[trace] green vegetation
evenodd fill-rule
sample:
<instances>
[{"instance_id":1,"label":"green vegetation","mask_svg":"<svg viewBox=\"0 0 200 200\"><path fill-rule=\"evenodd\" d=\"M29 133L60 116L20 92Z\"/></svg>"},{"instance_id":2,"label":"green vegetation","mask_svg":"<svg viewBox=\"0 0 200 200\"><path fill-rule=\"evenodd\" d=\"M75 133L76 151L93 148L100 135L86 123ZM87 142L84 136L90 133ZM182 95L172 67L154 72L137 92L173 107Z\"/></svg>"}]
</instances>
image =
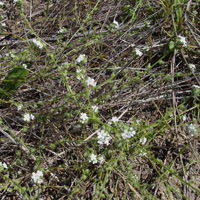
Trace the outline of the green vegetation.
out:
<instances>
[{"instance_id":1,"label":"green vegetation","mask_svg":"<svg viewBox=\"0 0 200 200\"><path fill-rule=\"evenodd\" d=\"M199 156L200 74L200 54L199 22L198 13L199 1L167 0L151 1L147 0L125 1L78 1L74 0L46 1L33 1L13 0L0 3L0 12L4 13L0 18L0 147L0 199L60 199L95 199L147 199L198 199L200 194Z\"/></svg>"}]
</instances>

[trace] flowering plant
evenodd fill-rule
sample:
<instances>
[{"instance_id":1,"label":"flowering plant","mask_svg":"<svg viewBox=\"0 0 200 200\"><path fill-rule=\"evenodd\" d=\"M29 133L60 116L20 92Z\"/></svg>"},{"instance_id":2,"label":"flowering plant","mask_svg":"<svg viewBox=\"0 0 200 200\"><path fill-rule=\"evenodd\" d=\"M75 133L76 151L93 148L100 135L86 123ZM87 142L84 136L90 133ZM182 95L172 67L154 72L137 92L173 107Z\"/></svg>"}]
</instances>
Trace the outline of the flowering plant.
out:
<instances>
[{"instance_id":1,"label":"flowering plant","mask_svg":"<svg viewBox=\"0 0 200 200\"><path fill-rule=\"evenodd\" d=\"M88 119L88 117L86 113L81 113L80 116L80 122L83 124L87 123Z\"/></svg>"},{"instance_id":2,"label":"flowering plant","mask_svg":"<svg viewBox=\"0 0 200 200\"><path fill-rule=\"evenodd\" d=\"M35 39L32 39L33 44L40 49L42 49L44 46L42 42L37 39L33 38Z\"/></svg>"},{"instance_id":3,"label":"flowering plant","mask_svg":"<svg viewBox=\"0 0 200 200\"><path fill-rule=\"evenodd\" d=\"M30 122L30 120L34 120L34 118L35 118L33 114L26 113L25 115L24 113L24 121Z\"/></svg>"},{"instance_id":4,"label":"flowering plant","mask_svg":"<svg viewBox=\"0 0 200 200\"><path fill-rule=\"evenodd\" d=\"M86 58L85 54L80 54L78 58L76 59L76 63L79 64L80 63L85 64L87 62L87 58Z\"/></svg>"},{"instance_id":5,"label":"flowering plant","mask_svg":"<svg viewBox=\"0 0 200 200\"><path fill-rule=\"evenodd\" d=\"M101 146L102 145L104 144L109 145L109 143L112 138L108 133L103 130L102 130L98 132L97 135L98 142Z\"/></svg>"},{"instance_id":6,"label":"flowering plant","mask_svg":"<svg viewBox=\"0 0 200 200\"><path fill-rule=\"evenodd\" d=\"M35 184L36 183L40 184L44 181L42 180L43 178L43 172L38 170L35 174L35 172L32 173L32 178Z\"/></svg>"}]
</instances>

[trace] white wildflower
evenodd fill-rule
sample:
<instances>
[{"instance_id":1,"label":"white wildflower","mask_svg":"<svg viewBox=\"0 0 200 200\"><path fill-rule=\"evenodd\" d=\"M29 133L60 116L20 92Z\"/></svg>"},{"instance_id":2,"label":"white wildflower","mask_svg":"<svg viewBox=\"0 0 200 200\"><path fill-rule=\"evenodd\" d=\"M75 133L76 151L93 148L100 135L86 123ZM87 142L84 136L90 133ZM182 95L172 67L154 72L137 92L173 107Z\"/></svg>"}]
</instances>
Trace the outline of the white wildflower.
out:
<instances>
[{"instance_id":1,"label":"white wildflower","mask_svg":"<svg viewBox=\"0 0 200 200\"><path fill-rule=\"evenodd\" d=\"M190 136L194 136L197 131L197 130L194 124L190 124L188 127L188 131L190 135Z\"/></svg>"},{"instance_id":2,"label":"white wildflower","mask_svg":"<svg viewBox=\"0 0 200 200\"><path fill-rule=\"evenodd\" d=\"M40 40L34 38L33 40L32 38L32 41L35 45L36 46L40 49L41 49L45 46L40 42L42 41L38 41Z\"/></svg>"},{"instance_id":3,"label":"white wildflower","mask_svg":"<svg viewBox=\"0 0 200 200\"><path fill-rule=\"evenodd\" d=\"M135 51L135 55L140 56L144 55L143 54L140 50L136 48Z\"/></svg>"},{"instance_id":4,"label":"white wildflower","mask_svg":"<svg viewBox=\"0 0 200 200\"><path fill-rule=\"evenodd\" d=\"M34 115L27 113L25 114L24 115L24 121L30 122L28 121L33 120L34 120L35 116L34 118Z\"/></svg>"},{"instance_id":5,"label":"white wildflower","mask_svg":"<svg viewBox=\"0 0 200 200\"><path fill-rule=\"evenodd\" d=\"M105 161L103 156L99 156L101 157L98 157L98 160L100 164L103 164L104 162Z\"/></svg>"},{"instance_id":6,"label":"white wildflower","mask_svg":"<svg viewBox=\"0 0 200 200\"><path fill-rule=\"evenodd\" d=\"M77 68L76 73L78 74L82 73L82 72L81 68Z\"/></svg>"},{"instance_id":7,"label":"white wildflower","mask_svg":"<svg viewBox=\"0 0 200 200\"><path fill-rule=\"evenodd\" d=\"M5 4L2 2L0 2L0 6L3 6Z\"/></svg>"},{"instance_id":8,"label":"white wildflower","mask_svg":"<svg viewBox=\"0 0 200 200\"><path fill-rule=\"evenodd\" d=\"M186 121L187 118L185 114L182 119L184 121Z\"/></svg>"},{"instance_id":9,"label":"white wildflower","mask_svg":"<svg viewBox=\"0 0 200 200\"><path fill-rule=\"evenodd\" d=\"M102 145L104 144L109 145L109 143L112 138L108 133L103 130L99 131L97 134L98 142L101 146Z\"/></svg>"},{"instance_id":10,"label":"white wildflower","mask_svg":"<svg viewBox=\"0 0 200 200\"><path fill-rule=\"evenodd\" d=\"M43 172L38 170L35 174L35 172L32 173L32 178L35 183L41 184L43 182L42 178L43 180Z\"/></svg>"},{"instance_id":11,"label":"white wildflower","mask_svg":"<svg viewBox=\"0 0 200 200\"><path fill-rule=\"evenodd\" d=\"M27 69L27 66L28 65L24 64L22 65L24 69Z\"/></svg>"},{"instance_id":12,"label":"white wildflower","mask_svg":"<svg viewBox=\"0 0 200 200\"><path fill-rule=\"evenodd\" d=\"M186 47L187 46L187 42L185 37L181 36L178 36L179 42L184 46L182 47Z\"/></svg>"},{"instance_id":13,"label":"white wildflower","mask_svg":"<svg viewBox=\"0 0 200 200\"><path fill-rule=\"evenodd\" d=\"M80 116L80 122L84 124L85 123L87 123L88 119L88 117L86 113L81 113Z\"/></svg>"},{"instance_id":14,"label":"white wildflower","mask_svg":"<svg viewBox=\"0 0 200 200\"><path fill-rule=\"evenodd\" d=\"M22 109L23 105L21 104L17 106L17 110L20 111Z\"/></svg>"},{"instance_id":15,"label":"white wildflower","mask_svg":"<svg viewBox=\"0 0 200 200\"><path fill-rule=\"evenodd\" d=\"M93 111L97 113L98 111L98 107L95 105L93 105L92 108Z\"/></svg>"},{"instance_id":16,"label":"white wildflower","mask_svg":"<svg viewBox=\"0 0 200 200\"><path fill-rule=\"evenodd\" d=\"M66 28L62 27L63 28L59 28L61 29L57 32L60 34L66 33L67 32Z\"/></svg>"},{"instance_id":17,"label":"white wildflower","mask_svg":"<svg viewBox=\"0 0 200 200\"><path fill-rule=\"evenodd\" d=\"M0 162L0 167L4 167L2 168L7 169L8 168L6 163L4 163Z\"/></svg>"},{"instance_id":18,"label":"white wildflower","mask_svg":"<svg viewBox=\"0 0 200 200\"><path fill-rule=\"evenodd\" d=\"M80 54L78 58L76 59L76 63L81 63L82 62L86 63L86 58L85 54Z\"/></svg>"},{"instance_id":19,"label":"white wildflower","mask_svg":"<svg viewBox=\"0 0 200 200\"><path fill-rule=\"evenodd\" d=\"M140 124L141 121L137 119L136 122L138 124Z\"/></svg>"},{"instance_id":20,"label":"white wildflower","mask_svg":"<svg viewBox=\"0 0 200 200\"><path fill-rule=\"evenodd\" d=\"M194 72L196 70L196 66L193 64L189 64L190 69Z\"/></svg>"},{"instance_id":21,"label":"white wildflower","mask_svg":"<svg viewBox=\"0 0 200 200\"><path fill-rule=\"evenodd\" d=\"M4 23L1 23L2 28L3 27L6 27L6 23L2 22Z\"/></svg>"},{"instance_id":22,"label":"white wildflower","mask_svg":"<svg viewBox=\"0 0 200 200\"><path fill-rule=\"evenodd\" d=\"M147 141L147 139L145 137L140 139L140 144L141 142L143 146Z\"/></svg>"},{"instance_id":23,"label":"white wildflower","mask_svg":"<svg viewBox=\"0 0 200 200\"><path fill-rule=\"evenodd\" d=\"M125 129L123 133L121 135L123 139L128 139L132 137L137 133L131 128L130 130Z\"/></svg>"},{"instance_id":24,"label":"white wildflower","mask_svg":"<svg viewBox=\"0 0 200 200\"><path fill-rule=\"evenodd\" d=\"M86 81L86 82L87 87L91 87L89 86L94 87L96 86L96 83L94 79L89 77L88 77Z\"/></svg>"},{"instance_id":25,"label":"white wildflower","mask_svg":"<svg viewBox=\"0 0 200 200\"><path fill-rule=\"evenodd\" d=\"M118 120L118 118L114 116L115 117L112 117L111 121L112 123L116 123Z\"/></svg>"},{"instance_id":26,"label":"white wildflower","mask_svg":"<svg viewBox=\"0 0 200 200\"><path fill-rule=\"evenodd\" d=\"M95 164L99 161L97 161L97 156L95 154L91 154L90 157L90 162L93 162L91 163Z\"/></svg>"}]
</instances>

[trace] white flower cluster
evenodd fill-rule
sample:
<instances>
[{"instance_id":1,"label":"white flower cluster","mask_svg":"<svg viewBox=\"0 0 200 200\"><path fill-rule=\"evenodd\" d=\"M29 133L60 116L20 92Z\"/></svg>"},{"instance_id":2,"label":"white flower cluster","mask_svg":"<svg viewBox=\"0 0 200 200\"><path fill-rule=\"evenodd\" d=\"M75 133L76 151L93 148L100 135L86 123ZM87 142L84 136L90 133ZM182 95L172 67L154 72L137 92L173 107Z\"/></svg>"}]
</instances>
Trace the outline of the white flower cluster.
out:
<instances>
[{"instance_id":1,"label":"white flower cluster","mask_svg":"<svg viewBox=\"0 0 200 200\"><path fill-rule=\"evenodd\" d=\"M86 84L88 88L96 87L96 83L94 79L89 77L86 79ZM78 58L76 59L75 63L79 64L80 63L85 63L87 62L87 58L86 58L85 54L80 54ZM84 71L82 70L85 70L78 67L76 71L78 81L79 80L80 80L84 78L83 75L84 75Z\"/></svg>"},{"instance_id":2,"label":"white flower cluster","mask_svg":"<svg viewBox=\"0 0 200 200\"><path fill-rule=\"evenodd\" d=\"M97 134L98 142L101 146L102 145L104 144L109 145L109 143L112 138L108 133L103 130L99 131Z\"/></svg>"},{"instance_id":3,"label":"white flower cluster","mask_svg":"<svg viewBox=\"0 0 200 200\"><path fill-rule=\"evenodd\" d=\"M187 42L185 37L181 36L178 36L179 42L184 46L182 47L186 47L187 46Z\"/></svg>"},{"instance_id":4,"label":"white flower cluster","mask_svg":"<svg viewBox=\"0 0 200 200\"><path fill-rule=\"evenodd\" d=\"M85 54L80 54L78 58L76 59L76 63L81 63L82 62L86 63L87 62L87 58L86 58Z\"/></svg>"},{"instance_id":5,"label":"white flower cluster","mask_svg":"<svg viewBox=\"0 0 200 200\"><path fill-rule=\"evenodd\" d=\"M30 122L28 121L33 120L34 120L35 116L34 118L34 115L27 113L25 114L24 115L24 121Z\"/></svg>"},{"instance_id":6,"label":"white flower cluster","mask_svg":"<svg viewBox=\"0 0 200 200\"><path fill-rule=\"evenodd\" d=\"M60 34L66 33L67 32L66 28L62 27L63 28L59 28L61 29L57 32Z\"/></svg>"},{"instance_id":7,"label":"white flower cluster","mask_svg":"<svg viewBox=\"0 0 200 200\"><path fill-rule=\"evenodd\" d=\"M87 123L88 119L88 117L86 113L81 113L80 116L80 121L82 124Z\"/></svg>"},{"instance_id":8,"label":"white flower cluster","mask_svg":"<svg viewBox=\"0 0 200 200\"><path fill-rule=\"evenodd\" d=\"M4 163L0 162L0 167L3 167L3 169L7 169L8 168L6 163Z\"/></svg>"},{"instance_id":9,"label":"white flower cluster","mask_svg":"<svg viewBox=\"0 0 200 200\"><path fill-rule=\"evenodd\" d=\"M35 183L41 184L43 182L42 178L43 180L43 172L38 170L35 174L35 172L32 173L32 178Z\"/></svg>"},{"instance_id":10,"label":"white flower cluster","mask_svg":"<svg viewBox=\"0 0 200 200\"><path fill-rule=\"evenodd\" d=\"M90 162L94 163L92 164L97 164L99 162L101 164L103 164L104 160L104 157L103 156L99 156L97 159L97 156L95 154L91 154L90 157Z\"/></svg>"},{"instance_id":11,"label":"white flower cluster","mask_svg":"<svg viewBox=\"0 0 200 200\"><path fill-rule=\"evenodd\" d=\"M196 66L193 64L189 64L189 66L193 72L196 70Z\"/></svg>"},{"instance_id":12,"label":"white flower cluster","mask_svg":"<svg viewBox=\"0 0 200 200\"><path fill-rule=\"evenodd\" d=\"M88 87L95 87L96 85L96 83L94 79L89 77L88 77L86 81L87 88Z\"/></svg>"},{"instance_id":13,"label":"white flower cluster","mask_svg":"<svg viewBox=\"0 0 200 200\"><path fill-rule=\"evenodd\" d=\"M136 48L135 51L135 55L140 56L144 55L143 54L140 50Z\"/></svg>"},{"instance_id":14,"label":"white flower cluster","mask_svg":"<svg viewBox=\"0 0 200 200\"><path fill-rule=\"evenodd\" d=\"M112 138L110 135L103 130L99 131L97 134L98 142L101 146L102 145L104 144L109 145L109 143Z\"/></svg>"},{"instance_id":15,"label":"white flower cluster","mask_svg":"<svg viewBox=\"0 0 200 200\"><path fill-rule=\"evenodd\" d=\"M108 123L110 126L113 122L114 125L118 120L118 118L114 116L113 118L112 116L112 118Z\"/></svg>"},{"instance_id":16,"label":"white flower cluster","mask_svg":"<svg viewBox=\"0 0 200 200\"><path fill-rule=\"evenodd\" d=\"M121 134L123 139L125 139L133 137L136 133L133 129L132 126L129 130L125 129L123 133Z\"/></svg>"},{"instance_id":17,"label":"white flower cluster","mask_svg":"<svg viewBox=\"0 0 200 200\"><path fill-rule=\"evenodd\" d=\"M42 49L44 47L42 43L40 43L42 42L36 39L32 39L32 42L40 49Z\"/></svg>"},{"instance_id":18,"label":"white flower cluster","mask_svg":"<svg viewBox=\"0 0 200 200\"><path fill-rule=\"evenodd\" d=\"M0 6L3 6L5 4L2 2L0 2Z\"/></svg>"},{"instance_id":19,"label":"white flower cluster","mask_svg":"<svg viewBox=\"0 0 200 200\"><path fill-rule=\"evenodd\" d=\"M77 68L76 73L78 74L82 73L82 70L79 68Z\"/></svg>"},{"instance_id":20,"label":"white flower cluster","mask_svg":"<svg viewBox=\"0 0 200 200\"><path fill-rule=\"evenodd\" d=\"M190 136L194 136L197 131L197 130L194 124L190 124L188 127L188 131L190 135Z\"/></svg>"}]
</instances>

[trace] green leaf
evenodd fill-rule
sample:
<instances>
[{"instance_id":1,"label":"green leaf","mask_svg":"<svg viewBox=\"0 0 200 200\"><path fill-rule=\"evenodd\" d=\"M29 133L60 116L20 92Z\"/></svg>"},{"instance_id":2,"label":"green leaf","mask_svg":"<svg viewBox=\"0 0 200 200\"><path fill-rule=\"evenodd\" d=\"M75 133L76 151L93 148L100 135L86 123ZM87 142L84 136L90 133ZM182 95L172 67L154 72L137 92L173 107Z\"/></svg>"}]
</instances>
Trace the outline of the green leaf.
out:
<instances>
[{"instance_id":1,"label":"green leaf","mask_svg":"<svg viewBox=\"0 0 200 200\"><path fill-rule=\"evenodd\" d=\"M9 71L5 78L2 81L0 85L0 99L4 99L4 98L8 97L14 93L24 82L25 81L29 71L26 69L20 66L21 67L15 67Z\"/></svg>"}]
</instances>

